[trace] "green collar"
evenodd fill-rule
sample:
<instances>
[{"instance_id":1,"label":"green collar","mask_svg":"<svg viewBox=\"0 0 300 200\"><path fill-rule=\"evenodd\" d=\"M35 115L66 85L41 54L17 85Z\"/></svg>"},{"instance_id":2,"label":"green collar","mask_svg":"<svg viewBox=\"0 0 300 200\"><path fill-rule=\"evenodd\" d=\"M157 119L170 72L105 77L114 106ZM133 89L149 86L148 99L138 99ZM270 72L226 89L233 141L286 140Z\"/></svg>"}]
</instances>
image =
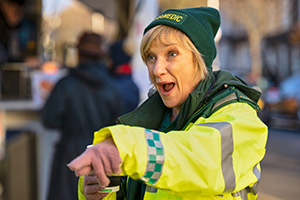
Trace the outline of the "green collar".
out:
<instances>
[{"instance_id":1,"label":"green collar","mask_svg":"<svg viewBox=\"0 0 300 200\"><path fill-rule=\"evenodd\" d=\"M172 131L173 129L180 130L184 128L192 116L201 108L212 98L221 91L231 86L235 87L238 90L248 97L254 102L257 103L261 94L261 93L254 89L250 87L243 81L231 73L227 71L221 70L209 74L204 80L200 82L192 93L190 93L187 99L183 105L176 119L176 128L172 127ZM147 99L142 105L132 112L124 115L118 118L118 121L123 124L134 126L140 126L146 128L153 129L157 130L162 123L166 112L168 108L164 104L157 91L152 96ZM170 131L167 128L166 131Z\"/></svg>"}]
</instances>

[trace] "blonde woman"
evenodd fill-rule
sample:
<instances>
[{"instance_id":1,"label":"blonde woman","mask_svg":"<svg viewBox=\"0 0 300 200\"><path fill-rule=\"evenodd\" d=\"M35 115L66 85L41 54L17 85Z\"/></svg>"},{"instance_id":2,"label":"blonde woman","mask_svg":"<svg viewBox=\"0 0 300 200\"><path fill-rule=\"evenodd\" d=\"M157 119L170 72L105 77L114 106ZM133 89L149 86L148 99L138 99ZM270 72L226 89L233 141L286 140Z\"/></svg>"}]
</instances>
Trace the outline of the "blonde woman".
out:
<instances>
[{"instance_id":1,"label":"blonde woman","mask_svg":"<svg viewBox=\"0 0 300 200\"><path fill-rule=\"evenodd\" d=\"M67 165L78 176L85 176L80 183L79 189L80 199L117 199L113 193L98 193L109 184L108 176L119 175L128 177L127 182L121 190L126 200L143 199L243 199L257 199L257 187L260 177L260 162L264 156L268 130L258 117L256 112L260 109L257 103L261 94L250 87L236 76L226 71L213 72L211 66L216 54L214 38L220 24L219 12L213 8L205 7L177 9L166 10L146 27L141 45L141 55L148 69L150 79L157 91L153 94L139 107L134 111L119 118L120 124L102 129L95 133L93 146Z\"/></svg>"}]
</instances>

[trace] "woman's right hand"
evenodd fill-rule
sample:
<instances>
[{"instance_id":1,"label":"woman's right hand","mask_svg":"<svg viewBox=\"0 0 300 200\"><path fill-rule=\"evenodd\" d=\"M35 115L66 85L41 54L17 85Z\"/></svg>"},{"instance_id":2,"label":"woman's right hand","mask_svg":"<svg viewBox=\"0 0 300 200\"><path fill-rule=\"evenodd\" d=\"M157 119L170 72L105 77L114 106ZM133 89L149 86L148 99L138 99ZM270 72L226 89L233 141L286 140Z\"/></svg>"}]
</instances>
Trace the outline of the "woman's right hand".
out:
<instances>
[{"instance_id":1,"label":"woman's right hand","mask_svg":"<svg viewBox=\"0 0 300 200\"><path fill-rule=\"evenodd\" d=\"M85 176L93 172L96 176L99 184L104 187L109 185L110 181L108 177L114 174L117 175L121 173L121 168L122 160L119 153L117 148L112 138L108 137L103 141L88 148L79 156L66 165L73 171L75 171L76 176Z\"/></svg>"}]
</instances>

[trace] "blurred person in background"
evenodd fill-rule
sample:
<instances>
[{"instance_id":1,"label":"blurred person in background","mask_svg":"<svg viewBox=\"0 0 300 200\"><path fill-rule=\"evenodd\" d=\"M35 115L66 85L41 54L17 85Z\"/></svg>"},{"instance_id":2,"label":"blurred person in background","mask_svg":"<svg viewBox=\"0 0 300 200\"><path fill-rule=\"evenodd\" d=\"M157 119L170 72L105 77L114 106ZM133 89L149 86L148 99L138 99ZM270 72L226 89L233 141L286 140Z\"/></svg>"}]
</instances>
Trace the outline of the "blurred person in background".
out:
<instances>
[{"instance_id":1,"label":"blurred person in background","mask_svg":"<svg viewBox=\"0 0 300 200\"><path fill-rule=\"evenodd\" d=\"M6 62L25 62L30 67L34 67L39 64L39 60L36 55L36 46L37 28L32 20L27 19L25 6L27 2L24 0L0 0L0 66Z\"/></svg>"},{"instance_id":2,"label":"blurred person in background","mask_svg":"<svg viewBox=\"0 0 300 200\"><path fill-rule=\"evenodd\" d=\"M73 69L71 68L69 74L57 82L49 97L46 102L42 111L42 121L45 127L60 129L60 138L55 147L50 184L47 200L72 200L77 199L77 186L78 180L70 170L66 166L67 163L86 149L87 145L91 143L94 135L93 132L102 127L115 124L117 118L123 111L121 103L121 96L117 87L109 74L105 61L107 53L103 48L103 40L102 36L92 33L83 33L79 39L77 47L78 51L79 63L77 67Z\"/></svg>"},{"instance_id":3,"label":"blurred person in background","mask_svg":"<svg viewBox=\"0 0 300 200\"><path fill-rule=\"evenodd\" d=\"M93 145L67 165L77 176L81 176L79 183L79 198L92 200L107 199L115 199L112 193L101 193L110 183L108 176L117 175L126 175L130 177L124 188L126 200L154 199L191 200L222 200L252 200L257 199L259 182L261 173L260 162L264 158L268 132L268 127L258 118L257 113L260 109L257 103L261 95L259 91L251 87L238 77L227 71L212 71L212 63L217 53L214 38L220 26L220 15L217 9L206 7L174 9L167 10L158 16L145 28L140 50L142 58L147 67L150 79L157 90L134 111L118 118L120 124L103 128L95 133Z\"/></svg>"},{"instance_id":4,"label":"blurred person in background","mask_svg":"<svg viewBox=\"0 0 300 200\"><path fill-rule=\"evenodd\" d=\"M123 114L127 113L134 110L138 105L140 100L139 95L140 95L139 90L132 78L132 67L130 62L132 57L126 52L124 45L124 40L119 40L121 41L117 41L110 46L109 51L108 61L109 68L113 78L118 86L118 88L122 94L124 106L125 109Z\"/></svg>"}]
</instances>

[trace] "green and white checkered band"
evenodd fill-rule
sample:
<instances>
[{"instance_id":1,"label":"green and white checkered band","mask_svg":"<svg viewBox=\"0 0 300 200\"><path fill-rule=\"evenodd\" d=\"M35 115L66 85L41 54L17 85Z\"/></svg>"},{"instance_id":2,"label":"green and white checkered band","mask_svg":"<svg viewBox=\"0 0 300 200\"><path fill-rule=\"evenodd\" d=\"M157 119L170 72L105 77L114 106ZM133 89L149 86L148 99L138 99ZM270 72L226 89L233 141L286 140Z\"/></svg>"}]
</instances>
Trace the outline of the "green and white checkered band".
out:
<instances>
[{"instance_id":1,"label":"green and white checkered band","mask_svg":"<svg viewBox=\"0 0 300 200\"><path fill-rule=\"evenodd\" d=\"M151 184L155 184L161 176L164 162L164 149L160 139L160 133L152 130L146 129L145 130L145 137L147 144L147 157L148 159L145 174L140 179Z\"/></svg>"}]
</instances>

